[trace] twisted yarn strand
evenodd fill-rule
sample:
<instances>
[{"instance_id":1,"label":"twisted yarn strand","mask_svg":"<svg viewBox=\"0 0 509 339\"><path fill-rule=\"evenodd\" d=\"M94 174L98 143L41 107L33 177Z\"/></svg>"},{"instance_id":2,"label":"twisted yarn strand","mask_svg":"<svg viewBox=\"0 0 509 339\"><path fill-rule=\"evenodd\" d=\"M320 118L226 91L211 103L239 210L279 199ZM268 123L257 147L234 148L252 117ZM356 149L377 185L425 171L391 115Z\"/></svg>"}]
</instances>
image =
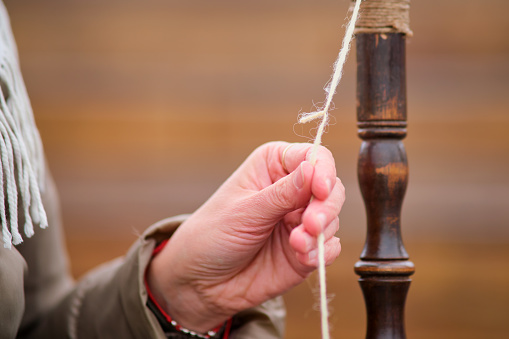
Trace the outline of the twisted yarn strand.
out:
<instances>
[{"instance_id":1,"label":"twisted yarn strand","mask_svg":"<svg viewBox=\"0 0 509 339\"><path fill-rule=\"evenodd\" d=\"M336 89L342 77L344 65L350 48L351 42L353 38L356 21L359 15L359 8L362 0L356 0L351 19L347 26L346 31L338 57L334 65L334 72L331 81L324 89L327 93L326 104L318 111L309 113L305 113L299 118L299 123L305 123L322 117L321 123L318 128L310 158L310 162L315 166L317 155L318 146L321 145L322 137L328 122L328 116L334 94L336 93ZM328 313L326 286L325 251L325 240L323 230L317 238L318 254L318 269L320 293L321 327L323 339L330 339L330 333L328 319Z\"/></svg>"}]
</instances>

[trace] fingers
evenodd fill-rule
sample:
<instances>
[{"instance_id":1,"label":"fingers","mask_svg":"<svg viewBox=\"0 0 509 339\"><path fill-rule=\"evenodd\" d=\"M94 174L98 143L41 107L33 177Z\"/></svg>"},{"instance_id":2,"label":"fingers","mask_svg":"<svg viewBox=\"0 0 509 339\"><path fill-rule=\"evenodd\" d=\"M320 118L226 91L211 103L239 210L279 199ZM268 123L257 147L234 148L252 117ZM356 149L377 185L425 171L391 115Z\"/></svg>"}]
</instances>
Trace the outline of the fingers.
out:
<instances>
[{"instance_id":1,"label":"fingers","mask_svg":"<svg viewBox=\"0 0 509 339\"><path fill-rule=\"evenodd\" d=\"M290 144L283 142L274 142L262 146L255 154L254 159L264 155L267 172L253 165L255 176L249 176L249 180L255 181L259 178L271 178L270 183L263 185L256 185L261 189L248 199L248 203L253 206L258 215L262 215L266 221L270 220L275 221L281 220L285 215L300 208L306 207L301 220L294 222L294 226L302 223L306 232L313 237L317 236L326 226L330 224L339 213L344 200L344 187L336 176L336 172L334 160L330 151L323 147L318 148L315 166L305 159L310 157L313 145L307 144ZM258 163L251 161L248 163L253 164Z\"/></svg>"},{"instance_id":2,"label":"fingers","mask_svg":"<svg viewBox=\"0 0 509 339\"><path fill-rule=\"evenodd\" d=\"M302 254L307 254L313 250L317 248L317 238L312 236L305 230L304 225L301 224L293 229L290 236L289 240L290 244L295 251ZM339 229L339 219L337 216L324 230L324 237L326 241L333 237Z\"/></svg>"},{"instance_id":3,"label":"fingers","mask_svg":"<svg viewBox=\"0 0 509 339\"><path fill-rule=\"evenodd\" d=\"M336 178L335 184L329 196L324 201L316 198L311 201L303 214L302 219L303 226L306 232L316 238L320 232L338 216L345 200L345 190L339 178Z\"/></svg>"},{"instance_id":4,"label":"fingers","mask_svg":"<svg viewBox=\"0 0 509 339\"><path fill-rule=\"evenodd\" d=\"M283 219L284 225L286 225L287 226L289 231L293 230L293 229L301 224L302 216L303 213L305 209L304 207L291 212L286 214Z\"/></svg>"},{"instance_id":5,"label":"fingers","mask_svg":"<svg viewBox=\"0 0 509 339\"><path fill-rule=\"evenodd\" d=\"M324 248L325 260L325 264L328 265L332 264L339 255L341 251L341 245L339 237L333 237L326 241L325 240ZM319 250L315 249L306 254L296 253L297 260L303 265L311 271L315 269L318 265L318 251Z\"/></svg>"},{"instance_id":6,"label":"fingers","mask_svg":"<svg viewBox=\"0 0 509 339\"><path fill-rule=\"evenodd\" d=\"M268 218L280 218L288 213L307 205L311 197L311 187L314 169L310 162L304 161L293 172L277 181L273 184L264 188L252 197L252 206Z\"/></svg>"},{"instance_id":7,"label":"fingers","mask_svg":"<svg viewBox=\"0 0 509 339\"><path fill-rule=\"evenodd\" d=\"M313 196L319 200L323 200L327 198L332 191L334 186L336 182L336 171L335 162L333 157L331 153L327 148L320 146L317 151L317 156L315 166L315 173L311 187Z\"/></svg>"},{"instance_id":8,"label":"fingers","mask_svg":"<svg viewBox=\"0 0 509 339\"><path fill-rule=\"evenodd\" d=\"M277 162L281 171L285 175L294 171L301 163L307 159L307 155L312 145L308 144L300 143L294 143L292 144L284 142L279 143L270 143L267 145L275 145L278 147L275 155L273 156L280 162Z\"/></svg>"},{"instance_id":9,"label":"fingers","mask_svg":"<svg viewBox=\"0 0 509 339\"><path fill-rule=\"evenodd\" d=\"M315 166L315 173L311 187L312 193L315 197L322 200L326 199L332 190L335 183L336 171L334 159L330 151L322 146L318 146ZM302 162L310 159L313 145L298 143L291 144L279 142L280 143L272 143L267 145L272 145L277 148L275 157L277 158L275 171L279 174L285 175L294 171Z\"/></svg>"},{"instance_id":10,"label":"fingers","mask_svg":"<svg viewBox=\"0 0 509 339\"><path fill-rule=\"evenodd\" d=\"M279 178L293 172L302 162L310 159L312 150L314 146L310 144L302 144L298 143L290 144L283 142L275 142L266 144L267 149L268 163L276 166L269 166L269 170L272 178ZM323 146L319 146L317 150L316 161L314 165L315 169L315 173L311 187L312 194L317 198L322 200L326 199L334 187L336 175L336 165L331 152Z\"/></svg>"}]
</instances>

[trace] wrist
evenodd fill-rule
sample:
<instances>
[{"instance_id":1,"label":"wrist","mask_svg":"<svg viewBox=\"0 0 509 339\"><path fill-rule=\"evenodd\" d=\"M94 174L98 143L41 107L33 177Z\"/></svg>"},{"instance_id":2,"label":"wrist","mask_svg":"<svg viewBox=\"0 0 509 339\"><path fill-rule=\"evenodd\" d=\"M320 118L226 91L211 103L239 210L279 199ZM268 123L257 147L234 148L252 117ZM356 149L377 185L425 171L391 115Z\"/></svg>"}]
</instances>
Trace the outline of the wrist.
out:
<instances>
[{"instance_id":1,"label":"wrist","mask_svg":"<svg viewBox=\"0 0 509 339\"><path fill-rule=\"evenodd\" d=\"M145 282L149 296L161 311L181 327L197 333L205 334L213 329L217 329L219 324L224 324L232 315L220 312L219 308L205 303L204 299L190 281L182 281L168 268L173 266L166 261L167 256L166 249L156 248L151 262L147 268L145 278Z\"/></svg>"},{"instance_id":2,"label":"wrist","mask_svg":"<svg viewBox=\"0 0 509 339\"><path fill-rule=\"evenodd\" d=\"M228 319L226 322L215 328L204 333L197 332L184 327L169 316L155 300L146 282L148 297L147 302L147 306L152 312L160 324L161 328L168 337L172 337L185 338L215 339L220 339L218 338L228 339L232 324L232 318Z\"/></svg>"}]
</instances>

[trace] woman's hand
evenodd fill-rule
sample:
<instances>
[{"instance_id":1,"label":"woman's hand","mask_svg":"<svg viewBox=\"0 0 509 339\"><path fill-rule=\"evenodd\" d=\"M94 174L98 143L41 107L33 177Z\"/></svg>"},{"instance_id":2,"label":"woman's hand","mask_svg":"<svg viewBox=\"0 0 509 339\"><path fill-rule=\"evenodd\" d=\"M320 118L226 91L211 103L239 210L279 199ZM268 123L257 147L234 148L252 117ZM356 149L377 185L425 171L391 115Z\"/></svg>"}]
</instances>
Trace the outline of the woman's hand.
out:
<instances>
[{"instance_id":1,"label":"woman's hand","mask_svg":"<svg viewBox=\"0 0 509 339\"><path fill-rule=\"evenodd\" d=\"M255 306L288 290L303 281L317 266L316 236L324 230L326 263L330 264L340 254L340 239L334 236L339 227L338 215L345 199L344 187L336 176L335 164L331 153L324 147L319 147L315 167L309 161L312 144L290 144L283 142L273 142L260 146L248 158L214 194L211 198L178 228L163 251L154 258L148 270L148 281L151 289L160 305L182 326L200 332L206 332L240 311Z\"/></svg>"}]
</instances>

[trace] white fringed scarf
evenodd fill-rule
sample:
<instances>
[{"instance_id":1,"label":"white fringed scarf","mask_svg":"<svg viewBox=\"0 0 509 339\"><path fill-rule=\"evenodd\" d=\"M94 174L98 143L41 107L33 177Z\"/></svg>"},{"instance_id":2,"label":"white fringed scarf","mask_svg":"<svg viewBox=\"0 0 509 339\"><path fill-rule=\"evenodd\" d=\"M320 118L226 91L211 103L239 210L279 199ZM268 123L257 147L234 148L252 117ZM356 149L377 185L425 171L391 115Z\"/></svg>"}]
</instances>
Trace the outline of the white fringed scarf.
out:
<instances>
[{"instance_id":1,"label":"white fringed scarf","mask_svg":"<svg viewBox=\"0 0 509 339\"><path fill-rule=\"evenodd\" d=\"M30 103L20 70L16 46L10 26L8 14L2 2L0 0L0 83L1 87L0 96L0 181L2 189L0 189L0 219L3 244L5 248L11 248L12 244L16 245L24 241L18 229L21 220L24 220L24 232L27 237L31 237L34 233L34 224L44 228L48 225L46 214L41 199L41 190L44 190L45 167L41 140L34 119Z\"/></svg>"}]
</instances>

